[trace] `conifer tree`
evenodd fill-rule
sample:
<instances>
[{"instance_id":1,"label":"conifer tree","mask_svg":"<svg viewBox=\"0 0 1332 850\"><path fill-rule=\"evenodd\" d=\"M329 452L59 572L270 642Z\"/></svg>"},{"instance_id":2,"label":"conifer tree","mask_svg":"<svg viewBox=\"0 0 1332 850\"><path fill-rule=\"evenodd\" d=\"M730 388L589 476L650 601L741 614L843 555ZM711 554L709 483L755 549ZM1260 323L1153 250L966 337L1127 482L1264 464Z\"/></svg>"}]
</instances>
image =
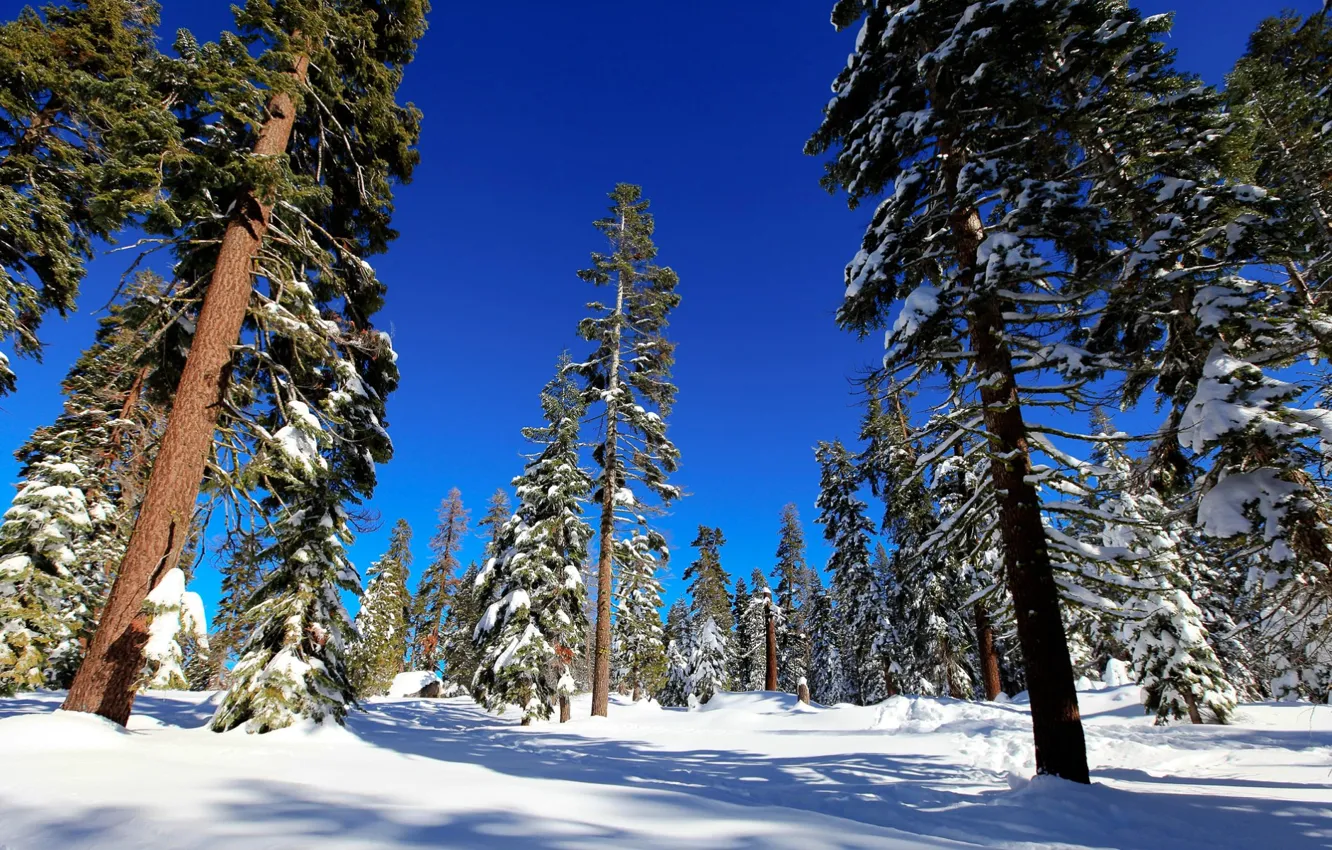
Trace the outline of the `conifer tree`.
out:
<instances>
[{"instance_id":1,"label":"conifer tree","mask_svg":"<svg viewBox=\"0 0 1332 850\"><path fill-rule=\"evenodd\" d=\"M693 642L687 630L682 636L669 641L666 654L666 674L664 683L657 696L658 701L663 707L686 707L692 694L692 687L690 677Z\"/></svg>"},{"instance_id":2,"label":"conifer tree","mask_svg":"<svg viewBox=\"0 0 1332 850\"><path fill-rule=\"evenodd\" d=\"M0 338L10 341L19 354L40 358L39 324L47 311L67 315L74 307L86 260L92 255L94 239L110 239L132 214L152 211L158 204L158 165L169 158L178 133L171 115L152 88L158 4L141 0L78 0L22 10L15 20L0 26L0 185L0 229L7 235L0 247ZM0 395L13 390L15 378L7 358L0 354Z\"/></svg>"},{"instance_id":3,"label":"conifer tree","mask_svg":"<svg viewBox=\"0 0 1332 850\"><path fill-rule=\"evenodd\" d=\"M1295 228L1270 259L1284 267L1292 290L1305 303L1315 302L1332 277L1332 124L1332 21L1324 10L1304 20L1290 12L1264 20L1250 38L1247 51L1227 78L1225 97L1231 110L1241 121L1230 139L1226 166L1230 175L1265 188L1281 200L1282 218Z\"/></svg>"},{"instance_id":4,"label":"conifer tree","mask_svg":"<svg viewBox=\"0 0 1332 850\"><path fill-rule=\"evenodd\" d=\"M666 482L678 463L678 451L666 436L666 425L677 390L669 380L675 346L665 336L670 311L679 304L676 273L655 263L657 250L652 240L655 225L640 187L619 183L611 194L611 215L595 225L610 240L610 252L592 254L592 267L578 273L581 279L598 286L612 286L615 296L611 304L590 303L594 315L580 322L579 335L596 346L591 358L575 367L586 378L591 410L600 414L603 435L593 454L599 473L593 498L600 507L597 604L592 714L606 717L609 707L612 587L616 552L637 553L643 543L661 543L660 556L665 557L664 538L647 528L645 496L650 493L665 504L681 496L679 488ZM616 538L619 526L633 526L633 544ZM640 576L633 576L638 586L645 586ZM636 562L630 569L647 565L645 561Z\"/></svg>"},{"instance_id":5,"label":"conifer tree","mask_svg":"<svg viewBox=\"0 0 1332 850\"><path fill-rule=\"evenodd\" d=\"M781 690L794 693L800 677L808 675L809 639L805 603L810 594L811 572L805 560L806 546L797 508L794 504L787 504L782 508L777 559L772 575L775 585L775 603L785 614L778 638L779 686Z\"/></svg>"},{"instance_id":6,"label":"conifer tree","mask_svg":"<svg viewBox=\"0 0 1332 850\"><path fill-rule=\"evenodd\" d=\"M226 663L241 652L249 639L252 624L246 617L254 596L262 584L265 564L263 559L264 549L262 536L254 530L240 529L232 531L223 547L221 594L213 621L214 632L210 640L213 669L211 680L214 687L224 687L227 674Z\"/></svg>"},{"instance_id":7,"label":"conifer tree","mask_svg":"<svg viewBox=\"0 0 1332 850\"><path fill-rule=\"evenodd\" d=\"M720 528L711 528L700 525L695 540L690 544L699 550L699 557L685 570L684 579L690 582L691 613L701 624L711 617L724 632L729 632L734 624L732 615L728 576L721 564L720 549L726 542Z\"/></svg>"},{"instance_id":8,"label":"conifer tree","mask_svg":"<svg viewBox=\"0 0 1332 850\"><path fill-rule=\"evenodd\" d=\"M484 537L488 536L485 550L487 557L493 557L497 555L497 542L501 531L513 514L508 495L503 489L499 487L491 496L487 504L486 512L481 520L477 522L477 535Z\"/></svg>"},{"instance_id":9,"label":"conifer tree","mask_svg":"<svg viewBox=\"0 0 1332 850\"><path fill-rule=\"evenodd\" d=\"M731 688L728 673L729 642L726 634L710 616L703 621L692 648L690 667L690 691L700 704L706 703L717 693Z\"/></svg>"},{"instance_id":10,"label":"conifer tree","mask_svg":"<svg viewBox=\"0 0 1332 850\"><path fill-rule=\"evenodd\" d=\"M869 539L874 527L865 516L866 504L856 496L861 482L852 456L838 440L830 444L821 442L816 449L816 458L821 468L820 492L816 504L821 512L816 522L824 526L824 534L833 550L828 565L832 591L848 642L846 663L850 676L851 697L863 705L882 699L885 687L880 647L886 623L886 613L870 562Z\"/></svg>"},{"instance_id":11,"label":"conifer tree","mask_svg":"<svg viewBox=\"0 0 1332 850\"><path fill-rule=\"evenodd\" d=\"M348 658L348 673L353 690L358 697L381 695L387 693L396 675L403 671L407 650L412 600L407 584L412 559L411 548L411 528L405 519L399 519L391 531L388 551L367 571L367 585L361 608L355 621L357 635Z\"/></svg>"},{"instance_id":12,"label":"conifer tree","mask_svg":"<svg viewBox=\"0 0 1332 850\"><path fill-rule=\"evenodd\" d=\"M665 643L679 642L682 647L691 633L689 617L688 603L682 598L677 598L671 605L668 610L663 636Z\"/></svg>"},{"instance_id":13,"label":"conifer tree","mask_svg":"<svg viewBox=\"0 0 1332 850\"><path fill-rule=\"evenodd\" d=\"M486 607L476 588L477 580L481 570L473 560L454 585L449 595L441 639L444 678L449 690L468 691L480 661L479 655L473 636Z\"/></svg>"},{"instance_id":14,"label":"conifer tree","mask_svg":"<svg viewBox=\"0 0 1332 850\"><path fill-rule=\"evenodd\" d=\"M736 578L735 588L732 598L732 615L735 626L732 643L733 652L730 661L730 676L738 690L749 690L747 683L751 680L750 672L753 662L748 651L753 643L751 636L751 623L747 622L745 615L752 597L744 578Z\"/></svg>"},{"instance_id":15,"label":"conifer tree","mask_svg":"<svg viewBox=\"0 0 1332 850\"><path fill-rule=\"evenodd\" d=\"M1191 165L1202 145L1224 136L1211 94L1172 71L1169 54L1156 38L1169 29L1169 16L1142 17L1120 0L903 4L846 0L835 5L832 22L841 29L864 19L855 52L837 79L821 126L806 146L809 154L831 153L824 186L847 191L853 204L883 195L859 252L848 267L839 324L862 334L888 325L885 366L894 380L912 383L940 373L950 379L948 413L936 424L943 442L980 431L989 467L969 515L944 518L950 528L980 528L994 506L1004 574L1026 663L1039 772L1087 783L1085 747L1054 570L1057 501L1043 499L1041 489L1060 473L1063 454L1041 434L1059 426L1035 422L1032 411L1079 410L1082 387L1139 345L1162 339L1143 319L1171 314L1157 298L1200 270L1181 255L1212 239L1227 254L1247 231L1222 220L1245 193L1220 189L1211 204L1198 202L1215 181L1174 167ZM1111 337L1124 328L1139 339L1087 348L1083 309L1120 280L1126 298L1107 310L1095 332ZM1033 477L1032 452L1045 452L1055 464L1039 480ZM887 313L902 304L891 325Z\"/></svg>"},{"instance_id":16,"label":"conifer tree","mask_svg":"<svg viewBox=\"0 0 1332 850\"><path fill-rule=\"evenodd\" d=\"M452 597L457 593L459 564L457 557L467 534L469 515L463 504L460 491L453 487L439 506L437 531L430 542L433 559L422 574L414 599L410 668L415 670L436 671L443 652L441 628ZM473 670L450 671L446 672L450 680L465 686L469 684ZM470 632L463 638L470 643Z\"/></svg>"},{"instance_id":17,"label":"conifer tree","mask_svg":"<svg viewBox=\"0 0 1332 850\"><path fill-rule=\"evenodd\" d=\"M347 510L374 489L374 463L386 461L392 450L382 425L384 399L398 381L390 340L371 326L385 291L363 256L384 250L391 239L392 184L411 178L420 113L395 103L396 92L424 25L424 0L363 1L335 5L309 0L279 3L253 0L235 12L241 36L202 48L186 36L178 40L181 99L175 109L185 143L163 178L167 211L146 220L147 229L175 232L176 275L201 287L203 302L141 508L96 635L64 706L70 710L95 712L124 724L133 702L135 667L147 634L141 605L164 571L175 564L187 539L222 410L234 416L236 395L247 396L251 477L278 476L270 492L273 550L281 560L260 593L256 613L298 619L258 623L229 698L214 723L217 729L243 721L260 731L290 722L293 710L308 717L340 719L349 695L340 654L352 627L337 598L341 589L356 592L360 579L333 543L350 541ZM273 688L263 682L270 661L278 666ZM259 344L238 347L243 331Z\"/></svg>"},{"instance_id":18,"label":"conifer tree","mask_svg":"<svg viewBox=\"0 0 1332 850\"><path fill-rule=\"evenodd\" d=\"M561 719L567 719L567 702L575 690L570 664L587 639L581 571L593 530L582 518L583 506L592 488L592 479L580 465L579 429L584 408L580 394L572 382L565 358L561 360L555 378L546 387L541 397L546 426L525 430L524 437L545 447L513 482L518 500L517 512L506 520L496 536L496 553L476 580L476 592L487 607L473 634L480 660L471 686L475 698L492 710L514 704L523 711L523 722L550 718L552 703L561 704ZM507 500L495 499L491 504L508 510Z\"/></svg>"},{"instance_id":19,"label":"conifer tree","mask_svg":"<svg viewBox=\"0 0 1332 850\"><path fill-rule=\"evenodd\" d=\"M838 616L831 594L820 589L811 600L808 614L811 648L809 684L811 699L826 706L849 701L851 697L850 685L848 681L840 647L842 639Z\"/></svg>"},{"instance_id":20,"label":"conifer tree","mask_svg":"<svg viewBox=\"0 0 1332 850\"><path fill-rule=\"evenodd\" d=\"M62 386L67 401L53 424L39 428L16 453L23 482L0 530L0 562L9 565L0 584L0 689L37 686L68 688L94 630L125 541L149 467L163 409L160 388L162 341L171 340L173 301L158 277L140 274L100 322L95 342L74 362Z\"/></svg>"},{"instance_id":21,"label":"conifer tree","mask_svg":"<svg viewBox=\"0 0 1332 850\"><path fill-rule=\"evenodd\" d=\"M618 664L623 672L622 683L636 700L656 692L665 673L665 648L660 613L662 588L657 575L657 555L666 553L665 541L654 530L644 534L635 529L628 539L621 541L615 553L620 572L616 595L616 614L614 632Z\"/></svg>"}]
</instances>

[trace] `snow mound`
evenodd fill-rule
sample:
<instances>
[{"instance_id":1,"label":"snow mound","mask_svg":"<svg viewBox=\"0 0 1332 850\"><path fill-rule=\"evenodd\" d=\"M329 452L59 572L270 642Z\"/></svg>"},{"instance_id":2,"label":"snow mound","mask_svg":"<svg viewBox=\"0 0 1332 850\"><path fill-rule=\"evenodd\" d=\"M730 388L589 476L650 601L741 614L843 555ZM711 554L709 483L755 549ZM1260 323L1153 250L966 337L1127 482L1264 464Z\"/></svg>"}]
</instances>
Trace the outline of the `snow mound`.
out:
<instances>
[{"instance_id":1,"label":"snow mound","mask_svg":"<svg viewBox=\"0 0 1332 850\"><path fill-rule=\"evenodd\" d=\"M409 671L396 675L389 689L387 696L392 697L409 697L417 695L420 691L433 682L441 682L440 676L431 671Z\"/></svg>"},{"instance_id":2,"label":"snow mound","mask_svg":"<svg viewBox=\"0 0 1332 850\"><path fill-rule=\"evenodd\" d=\"M102 750L118 748L126 744L131 735L126 729L112 721L94 714L57 710L51 713L22 715L0 719L0 752L40 752L82 750Z\"/></svg>"},{"instance_id":3,"label":"snow mound","mask_svg":"<svg viewBox=\"0 0 1332 850\"><path fill-rule=\"evenodd\" d=\"M718 692L706 703L699 706L697 710L701 712L735 711L753 714L760 713L789 712L795 710L800 703L795 695L782 692L766 691L751 691L749 692Z\"/></svg>"}]
</instances>

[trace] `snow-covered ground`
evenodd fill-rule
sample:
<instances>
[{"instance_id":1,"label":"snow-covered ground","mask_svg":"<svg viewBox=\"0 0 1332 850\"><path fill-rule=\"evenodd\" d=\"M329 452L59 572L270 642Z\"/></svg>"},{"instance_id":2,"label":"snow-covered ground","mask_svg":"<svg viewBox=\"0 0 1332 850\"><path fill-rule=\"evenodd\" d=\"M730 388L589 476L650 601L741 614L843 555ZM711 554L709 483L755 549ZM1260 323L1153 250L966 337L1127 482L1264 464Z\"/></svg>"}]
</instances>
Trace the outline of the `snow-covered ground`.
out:
<instances>
[{"instance_id":1,"label":"snow-covered ground","mask_svg":"<svg viewBox=\"0 0 1332 850\"><path fill-rule=\"evenodd\" d=\"M1153 727L1137 703L1136 686L1081 693L1095 784L1089 788L1047 779L1033 781L1029 718L1021 704L979 704L919 698L895 698L873 707L806 708L783 694L723 694L698 711L663 710L653 704L613 705L610 720L587 719L587 699L575 704L575 722L528 727L486 715L468 700L384 699L352 717L348 729L219 735L202 728L212 711L210 694L154 692L139 697L128 733L90 716L52 714L60 695L38 694L0 701L0 849L73 850L77 848L493 848L814 848L1084 847L1146 850L1332 847L1332 708L1290 704L1244 705L1232 727Z\"/></svg>"}]
</instances>

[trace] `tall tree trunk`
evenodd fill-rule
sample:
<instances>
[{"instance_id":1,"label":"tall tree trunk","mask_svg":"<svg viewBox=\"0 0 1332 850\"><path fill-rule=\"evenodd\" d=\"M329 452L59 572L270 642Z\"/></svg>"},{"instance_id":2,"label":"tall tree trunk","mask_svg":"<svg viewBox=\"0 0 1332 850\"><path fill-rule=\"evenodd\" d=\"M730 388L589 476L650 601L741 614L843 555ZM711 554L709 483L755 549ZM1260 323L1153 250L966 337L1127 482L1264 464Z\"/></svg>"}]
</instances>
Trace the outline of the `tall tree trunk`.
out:
<instances>
[{"instance_id":1,"label":"tall tree trunk","mask_svg":"<svg viewBox=\"0 0 1332 850\"><path fill-rule=\"evenodd\" d=\"M984 693L987 701L995 700L1001 691L1001 683L999 659L995 643L993 626L987 609L983 601L977 601L974 606L977 642Z\"/></svg>"},{"instance_id":2,"label":"tall tree trunk","mask_svg":"<svg viewBox=\"0 0 1332 850\"><path fill-rule=\"evenodd\" d=\"M765 601L766 641L766 664L765 691L778 691L778 669L776 631L776 619L773 615L771 598Z\"/></svg>"},{"instance_id":3,"label":"tall tree trunk","mask_svg":"<svg viewBox=\"0 0 1332 850\"><path fill-rule=\"evenodd\" d=\"M1090 783L1085 741L1058 594L1041 518L1039 498L1031 479L1030 450L1009 346L1004 336L1003 306L995 295L973 292L969 311L970 339L977 374L983 376L980 386L984 422L989 442L991 475L998 498L1005 570L1014 604L1018 635L1026 664L1038 774L1049 774L1080 783ZM948 222L961 275L975 281L977 251L983 239L983 226L976 208L954 206ZM952 202L963 157L943 144L940 151L946 158L945 178Z\"/></svg>"},{"instance_id":4,"label":"tall tree trunk","mask_svg":"<svg viewBox=\"0 0 1332 850\"><path fill-rule=\"evenodd\" d=\"M271 205L252 193L238 202L236 214L224 232L214 270L140 511L106 607L88 653L62 706L63 710L96 713L124 726L130 714L143 661L142 653L148 637L144 601L163 575L175 566L189 534L207 458L214 434L232 346L237 344L252 290L252 267L269 225ZM285 155L296 117L295 103L288 93L278 93L268 103L268 113L254 148L256 156L275 157ZM301 55L291 73L296 82L305 82L310 59Z\"/></svg>"},{"instance_id":5,"label":"tall tree trunk","mask_svg":"<svg viewBox=\"0 0 1332 850\"><path fill-rule=\"evenodd\" d=\"M612 351L607 388L603 450L602 513L600 525L597 610L591 715L608 717L610 683L611 608L615 495L619 485L617 476L618 398L622 330L619 322L623 314L625 276L622 271L618 276ZM624 232L624 218L620 216L620 231Z\"/></svg>"}]
</instances>

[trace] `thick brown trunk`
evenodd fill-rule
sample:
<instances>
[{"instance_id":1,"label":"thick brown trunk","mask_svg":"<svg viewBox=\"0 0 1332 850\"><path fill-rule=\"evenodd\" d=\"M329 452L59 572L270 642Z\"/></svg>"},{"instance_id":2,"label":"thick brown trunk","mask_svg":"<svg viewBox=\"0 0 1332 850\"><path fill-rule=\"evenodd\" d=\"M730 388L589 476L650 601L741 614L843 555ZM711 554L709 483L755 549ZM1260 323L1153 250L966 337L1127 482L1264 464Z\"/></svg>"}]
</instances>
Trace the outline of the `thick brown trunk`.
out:
<instances>
[{"instance_id":1,"label":"thick brown trunk","mask_svg":"<svg viewBox=\"0 0 1332 850\"><path fill-rule=\"evenodd\" d=\"M225 374L244 319L252 288L252 266L269 224L270 206L252 194L238 204L239 211L224 232L215 267L138 518L92 644L63 705L63 710L95 713L124 725L131 712L148 634L143 605L148 594L166 572L174 567L188 538L206 462L216 426ZM285 154L295 120L295 104L289 94L274 95L254 150L255 155L275 157ZM301 56L292 75L304 82L309 59Z\"/></svg>"},{"instance_id":2,"label":"thick brown trunk","mask_svg":"<svg viewBox=\"0 0 1332 850\"><path fill-rule=\"evenodd\" d=\"M569 696L561 694L559 698L559 723L569 722L571 718L571 706Z\"/></svg>"},{"instance_id":3,"label":"thick brown trunk","mask_svg":"<svg viewBox=\"0 0 1332 850\"><path fill-rule=\"evenodd\" d=\"M999 659L995 644L993 626L987 609L982 601L977 601L974 606L978 650L984 694L987 701L994 701L1001 691L1001 683Z\"/></svg>"},{"instance_id":4,"label":"thick brown trunk","mask_svg":"<svg viewBox=\"0 0 1332 850\"><path fill-rule=\"evenodd\" d=\"M806 704L810 704L810 696L808 684L805 678L802 676L797 685L797 694L799 702Z\"/></svg>"},{"instance_id":5,"label":"thick brown trunk","mask_svg":"<svg viewBox=\"0 0 1332 850\"><path fill-rule=\"evenodd\" d=\"M766 635L766 665L765 690L775 692L778 688L778 669L776 631L776 619L773 615L771 599L769 598L765 605Z\"/></svg>"},{"instance_id":6,"label":"thick brown trunk","mask_svg":"<svg viewBox=\"0 0 1332 850\"><path fill-rule=\"evenodd\" d=\"M1038 774L1049 774L1080 783L1089 783L1085 742L1058 594L1041 518L1039 497L1029 478L1031 471L1030 451L1009 347L1004 337L1003 306L993 293L975 292L969 309L970 337L989 443L991 476L999 502L999 524L1004 554L1004 566L1014 605L1019 640L1025 657ZM958 208L951 214L949 223L958 262L964 277L975 276L977 251L984 237L980 217L976 209ZM950 187L956 187L961 158L952 158L945 177Z\"/></svg>"}]
</instances>

